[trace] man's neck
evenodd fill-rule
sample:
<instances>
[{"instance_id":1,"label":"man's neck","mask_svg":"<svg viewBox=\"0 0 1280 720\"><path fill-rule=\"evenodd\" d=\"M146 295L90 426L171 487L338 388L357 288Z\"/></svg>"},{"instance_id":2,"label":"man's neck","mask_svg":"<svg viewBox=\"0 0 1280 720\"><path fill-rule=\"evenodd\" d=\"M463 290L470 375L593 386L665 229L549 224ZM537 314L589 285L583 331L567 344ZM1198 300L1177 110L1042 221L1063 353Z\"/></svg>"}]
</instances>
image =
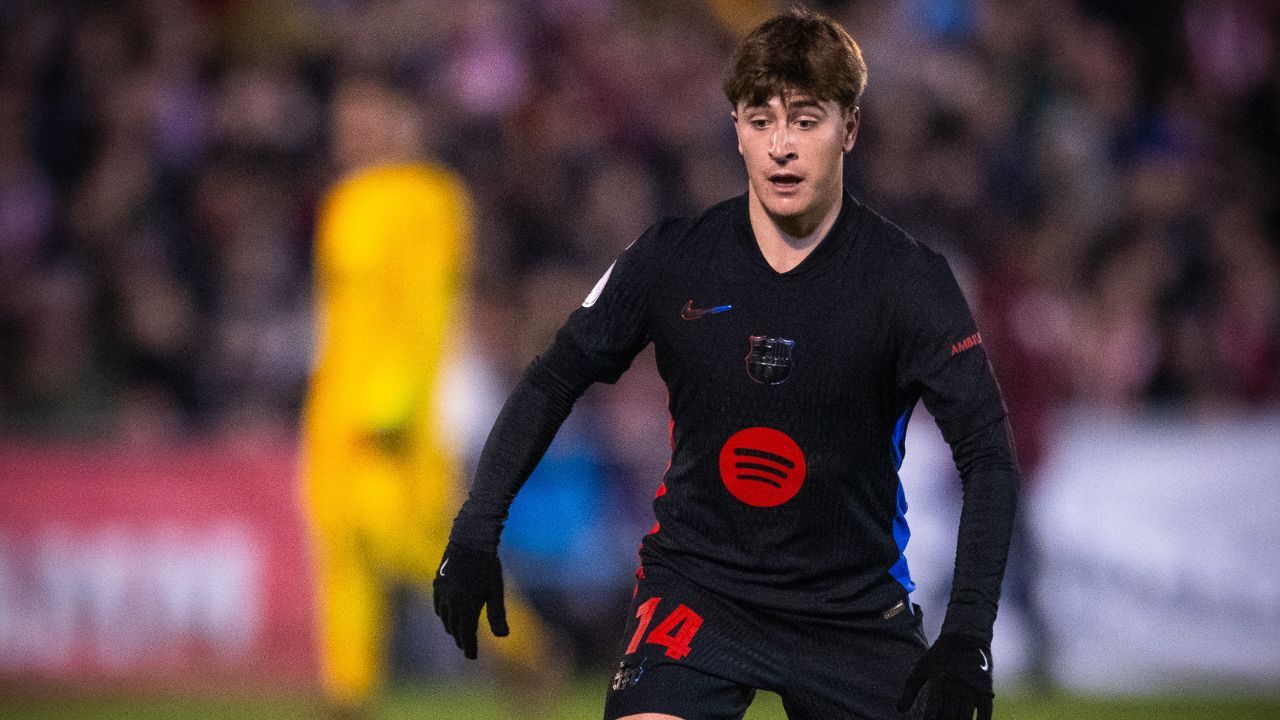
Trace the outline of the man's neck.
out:
<instances>
[{"instance_id":1,"label":"man's neck","mask_svg":"<svg viewBox=\"0 0 1280 720\"><path fill-rule=\"evenodd\" d=\"M754 192L749 192L749 219L754 236L764 258L777 273L785 273L797 267L813 250L833 227L841 209L843 193L837 194L834 201L821 213L814 213L801 217L778 217L771 215L755 197Z\"/></svg>"}]
</instances>

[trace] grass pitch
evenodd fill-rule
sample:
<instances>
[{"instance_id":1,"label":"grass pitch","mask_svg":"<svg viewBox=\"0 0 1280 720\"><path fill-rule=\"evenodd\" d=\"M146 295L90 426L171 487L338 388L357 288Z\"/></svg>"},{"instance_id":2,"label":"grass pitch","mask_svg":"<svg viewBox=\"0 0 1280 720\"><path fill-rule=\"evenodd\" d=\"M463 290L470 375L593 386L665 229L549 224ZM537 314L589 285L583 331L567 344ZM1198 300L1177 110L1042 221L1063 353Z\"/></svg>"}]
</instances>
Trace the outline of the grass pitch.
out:
<instances>
[{"instance_id":1,"label":"grass pitch","mask_svg":"<svg viewBox=\"0 0 1280 720\"><path fill-rule=\"evenodd\" d=\"M296 697L160 697L58 698L33 696L0 698L0 718L19 720L166 720L177 718L196 720L309 720L322 717L311 699ZM995 718L1026 720L1280 720L1280 696L1266 698L1214 697L1102 698L1059 693L1043 694L1006 693L996 696ZM496 687L489 685L438 684L399 687L389 692L373 713L374 720L528 720L529 708L515 708ZM601 716L603 693L600 683L583 681L572 684L553 705L538 712L536 716L550 720L595 720ZM759 693L745 720L786 720L779 698L771 693Z\"/></svg>"}]
</instances>

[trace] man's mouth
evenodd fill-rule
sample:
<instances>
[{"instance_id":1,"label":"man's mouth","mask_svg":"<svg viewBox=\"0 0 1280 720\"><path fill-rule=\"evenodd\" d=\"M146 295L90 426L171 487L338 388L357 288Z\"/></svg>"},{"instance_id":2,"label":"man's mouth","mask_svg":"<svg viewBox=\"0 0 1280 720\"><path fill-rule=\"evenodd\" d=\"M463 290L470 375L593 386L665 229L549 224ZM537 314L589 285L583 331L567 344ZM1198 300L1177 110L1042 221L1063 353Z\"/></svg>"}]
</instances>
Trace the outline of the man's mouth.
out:
<instances>
[{"instance_id":1,"label":"man's mouth","mask_svg":"<svg viewBox=\"0 0 1280 720\"><path fill-rule=\"evenodd\" d=\"M802 181L801 176L791 173L774 173L768 176L768 180L777 190L790 190L796 188Z\"/></svg>"}]
</instances>

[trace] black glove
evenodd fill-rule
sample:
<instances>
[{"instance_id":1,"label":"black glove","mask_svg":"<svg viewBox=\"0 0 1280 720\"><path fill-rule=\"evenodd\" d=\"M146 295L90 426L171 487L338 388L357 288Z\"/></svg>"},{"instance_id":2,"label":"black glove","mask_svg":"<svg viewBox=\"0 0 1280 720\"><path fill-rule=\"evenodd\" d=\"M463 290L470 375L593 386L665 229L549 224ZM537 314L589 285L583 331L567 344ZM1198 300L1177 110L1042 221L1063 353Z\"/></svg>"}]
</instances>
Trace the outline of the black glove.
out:
<instances>
[{"instance_id":1,"label":"black glove","mask_svg":"<svg viewBox=\"0 0 1280 720\"><path fill-rule=\"evenodd\" d=\"M956 633L943 633L920 659L906 680L897 708L901 714L911 709L926 682L929 686L924 699L924 720L971 720L976 709L978 720L991 720L993 704L990 643L972 636Z\"/></svg>"},{"instance_id":2,"label":"black glove","mask_svg":"<svg viewBox=\"0 0 1280 720\"><path fill-rule=\"evenodd\" d=\"M441 619L447 632L454 638L456 644L468 659L477 659L477 633L480 611L486 604L490 629L496 637L506 637L509 633L505 612L501 564L496 554L459 547L451 542L447 546L433 585L433 599L435 612Z\"/></svg>"}]
</instances>

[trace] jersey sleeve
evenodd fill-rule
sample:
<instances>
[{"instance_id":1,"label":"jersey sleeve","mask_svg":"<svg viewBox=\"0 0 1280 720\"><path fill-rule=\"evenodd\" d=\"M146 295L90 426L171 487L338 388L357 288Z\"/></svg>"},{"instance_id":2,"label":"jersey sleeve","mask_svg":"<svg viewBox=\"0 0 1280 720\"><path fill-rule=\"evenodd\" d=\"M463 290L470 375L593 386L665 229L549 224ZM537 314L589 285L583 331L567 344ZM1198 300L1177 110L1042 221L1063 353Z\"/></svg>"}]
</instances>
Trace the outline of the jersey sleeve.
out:
<instances>
[{"instance_id":1,"label":"jersey sleeve","mask_svg":"<svg viewBox=\"0 0 1280 720\"><path fill-rule=\"evenodd\" d=\"M614 383L629 367L634 358L650 341L650 320L649 299L659 273L658 260L665 237L675 230L679 221L669 220L654 225L628 247L604 273L583 302L569 317L548 354L548 361L563 373L584 377L593 382Z\"/></svg>"},{"instance_id":2,"label":"jersey sleeve","mask_svg":"<svg viewBox=\"0 0 1280 720\"><path fill-rule=\"evenodd\" d=\"M955 568L943 631L971 635L990 642L1008 551L1020 482L1004 406L976 325L952 272L941 255L923 249L917 264L900 286L909 289L900 321L903 342L899 356L898 385L910 402L921 396L951 448L963 485L963 501L957 539Z\"/></svg>"},{"instance_id":3,"label":"jersey sleeve","mask_svg":"<svg viewBox=\"0 0 1280 720\"><path fill-rule=\"evenodd\" d=\"M897 318L899 342L896 372L898 392L910 401L921 397L949 444L954 443L1004 416L1006 412L978 330L964 297L945 259L936 253L921 248L897 284L903 289Z\"/></svg>"},{"instance_id":4,"label":"jersey sleeve","mask_svg":"<svg viewBox=\"0 0 1280 720\"><path fill-rule=\"evenodd\" d=\"M593 382L615 382L649 340L649 295L656 278L654 257L661 234L670 227L665 223L650 228L607 269L578 310L573 311L550 348L532 362L506 403L486 440L468 498L456 517L450 537L451 542L475 550L495 553L511 503L542 457L577 399Z\"/></svg>"}]
</instances>

